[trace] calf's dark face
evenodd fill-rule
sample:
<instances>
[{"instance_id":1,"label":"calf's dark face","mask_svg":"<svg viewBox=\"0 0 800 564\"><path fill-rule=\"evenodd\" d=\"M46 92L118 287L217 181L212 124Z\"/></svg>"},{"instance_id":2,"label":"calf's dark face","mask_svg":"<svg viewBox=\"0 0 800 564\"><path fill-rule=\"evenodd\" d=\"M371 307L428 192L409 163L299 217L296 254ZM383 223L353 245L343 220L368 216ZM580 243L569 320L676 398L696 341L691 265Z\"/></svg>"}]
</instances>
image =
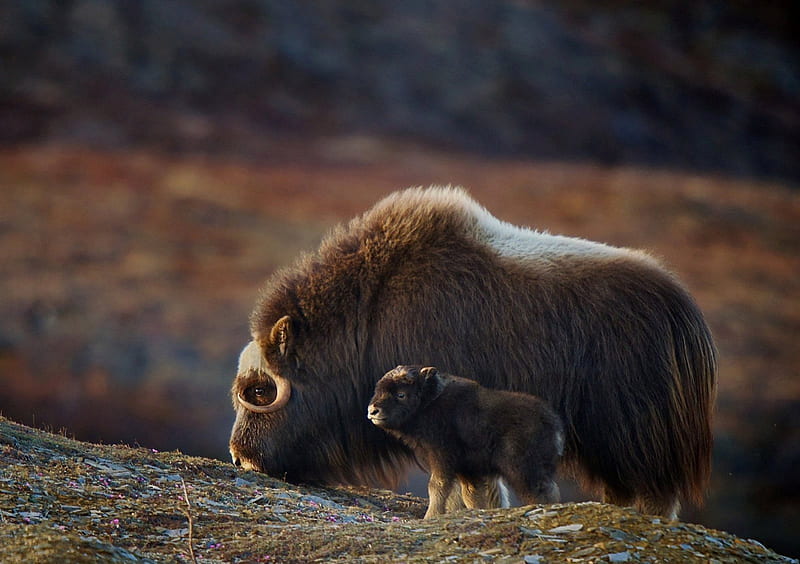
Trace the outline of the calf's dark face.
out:
<instances>
[{"instance_id":1,"label":"calf's dark face","mask_svg":"<svg viewBox=\"0 0 800 564\"><path fill-rule=\"evenodd\" d=\"M385 429L399 429L415 416L426 396L431 390L432 376L435 378L431 368L423 368L421 372L417 367L404 367L400 366L389 372L376 384L375 393L368 407L367 417L374 424Z\"/></svg>"},{"instance_id":2,"label":"calf's dark face","mask_svg":"<svg viewBox=\"0 0 800 564\"><path fill-rule=\"evenodd\" d=\"M405 385L397 385L393 383L389 383L377 389L370 403L368 411L368 417L372 423L380 427L390 429L396 429L402 426L415 412L418 403L416 395L412 387Z\"/></svg>"}]
</instances>

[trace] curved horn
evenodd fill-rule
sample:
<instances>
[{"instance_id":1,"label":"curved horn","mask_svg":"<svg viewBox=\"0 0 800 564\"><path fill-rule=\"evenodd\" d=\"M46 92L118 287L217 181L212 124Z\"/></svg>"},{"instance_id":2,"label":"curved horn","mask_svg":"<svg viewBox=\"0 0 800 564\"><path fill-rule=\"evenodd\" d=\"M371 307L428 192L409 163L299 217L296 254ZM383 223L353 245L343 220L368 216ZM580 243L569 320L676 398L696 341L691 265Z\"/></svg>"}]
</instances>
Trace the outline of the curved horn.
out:
<instances>
[{"instance_id":1,"label":"curved horn","mask_svg":"<svg viewBox=\"0 0 800 564\"><path fill-rule=\"evenodd\" d=\"M269 413L274 412L284 407L291 397L291 385L288 379L274 375L269 375L276 387L276 396L274 401L267 405L255 405L245 400L241 393L237 393L237 400L243 407L250 411L257 413Z\"/></svg>"},{"instance_id":2,"label":"curved horn","mask_svg":"<svg viewBox=\"0 0 800 564\"><path fill-rule=\"evenodd\" d=\"M257 413L268 413L276 411L285 406L291 395L291 384L288 379L277 375L271 374L267 367L260 347L255 341L251 341L243 350L240 356L239 361L238 374L244 374L249 370L253 370L259 373L264 374L271 378L276 387L276 396L274 401L267 405L255 405L245 400L241 393L237 392L237 401L244 407L250 411Z\"/></svg>"}]
</instances>

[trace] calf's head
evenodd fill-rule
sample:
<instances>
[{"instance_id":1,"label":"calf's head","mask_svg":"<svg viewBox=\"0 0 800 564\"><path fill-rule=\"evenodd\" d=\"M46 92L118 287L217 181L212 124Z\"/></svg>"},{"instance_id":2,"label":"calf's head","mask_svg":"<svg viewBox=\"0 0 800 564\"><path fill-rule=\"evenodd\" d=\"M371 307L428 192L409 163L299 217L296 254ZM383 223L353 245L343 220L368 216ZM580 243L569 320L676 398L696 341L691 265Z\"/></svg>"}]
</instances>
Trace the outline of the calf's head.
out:
<instances>
[{"instance_id":1,"label":"calf's head","mask_svg":"<svg viewBox=\"0 0 800 564\"><path fill-rule=\"evenodd\" d=\"M370 421L377 426L386 429L400 429L418 413L419 409L427 405L441 393L444 387L444 383L436 367L400 366L386 373L376 384L375 393L368 406L367 416Z\"/></svg>"}]
</instances>

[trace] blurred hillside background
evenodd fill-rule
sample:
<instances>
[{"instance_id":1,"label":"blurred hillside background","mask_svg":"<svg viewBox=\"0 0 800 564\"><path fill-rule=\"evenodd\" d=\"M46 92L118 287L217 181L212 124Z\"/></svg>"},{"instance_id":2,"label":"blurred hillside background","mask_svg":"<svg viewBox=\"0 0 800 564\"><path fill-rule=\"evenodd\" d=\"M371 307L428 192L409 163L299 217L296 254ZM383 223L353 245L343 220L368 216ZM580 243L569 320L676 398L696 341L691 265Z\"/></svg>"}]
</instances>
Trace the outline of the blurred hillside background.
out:
<instances>
[{"instance_id":1,"label":"blurred hillside background","mask_svg":"<svg viewBox=\"0 0 800 564\"><path fill-rule=\"evenodd\" d=\"M227 459L227 438L233 418L228 392L238 353L248 339L247 317L264 278L305 250L313 250L330 227L365 210L386 193L409 185L462 184L495 215L514 223L653 251L681 276L704 309L719 344L721 363L713 482L706 508L684 512L685 519L757 539L785 554L800 555L800 196L800 32L790 2L550 1L392 2L331 1L314 3L265 0L30 0L0 3L0 413L89 441L121 442Z\"/></svg>"}]
</instances>

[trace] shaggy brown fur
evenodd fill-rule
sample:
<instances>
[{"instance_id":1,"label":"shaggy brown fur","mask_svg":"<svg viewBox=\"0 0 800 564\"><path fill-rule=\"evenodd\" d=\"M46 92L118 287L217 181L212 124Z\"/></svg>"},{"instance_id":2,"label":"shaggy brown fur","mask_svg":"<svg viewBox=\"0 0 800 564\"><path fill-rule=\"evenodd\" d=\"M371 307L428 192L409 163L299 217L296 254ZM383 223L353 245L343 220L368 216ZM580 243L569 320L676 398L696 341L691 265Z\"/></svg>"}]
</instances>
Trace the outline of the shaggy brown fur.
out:
<instances>
[{"instance_id":1,"label":"shaggy brown fur","mask_svg":"<svg viewBox=\"0 0 800 564\"><path fill-rule=\"evenodd\" d=\"M290 480L338 483L390 482L400 476L411 457L407 448L368 422L363 415L378 375L408 360L470 375L486 387L533 393L548 402L563 419L566 435L564 464L575 472L585 486L600 491L608 501L672 516L681 497L701 504L710 472L712 411L716 384L716 354L710 332L696 304L676 278L645 253L516 228L498 221L458 189L411 189L388 196L371 210L330 234L316 252L270 278L251 316L251 331L264 359L241 367L233 387L237 416L230 443L234 459L250 467ZM256 385L266 398L275 394L270 373L284 376L292 385L291 400L275 413L256 413L235 399L252 397Z\"/></svg>"},{"instance_id":2,"label":"shaggy brown fur","mask_svg":"<svg viewBox=\"0 0 800 564\"><path fill-rule=\"evenodd\" d=\"M447 501L456 482L460 482L462 499L468 508L486 508L492 504L484 498L487 485L494 478L503 477L524 503L554 503L560 500L558 487L554 480L559 458L563 452L564 434L559 418L543 401L531 395L485 388L471 380L441 373L434 367L399 366L379 379L368 409L368 420L411 447L418 459L425 462L430 472L427 518L445 513Z\"/></svg>"}]
</instances>

